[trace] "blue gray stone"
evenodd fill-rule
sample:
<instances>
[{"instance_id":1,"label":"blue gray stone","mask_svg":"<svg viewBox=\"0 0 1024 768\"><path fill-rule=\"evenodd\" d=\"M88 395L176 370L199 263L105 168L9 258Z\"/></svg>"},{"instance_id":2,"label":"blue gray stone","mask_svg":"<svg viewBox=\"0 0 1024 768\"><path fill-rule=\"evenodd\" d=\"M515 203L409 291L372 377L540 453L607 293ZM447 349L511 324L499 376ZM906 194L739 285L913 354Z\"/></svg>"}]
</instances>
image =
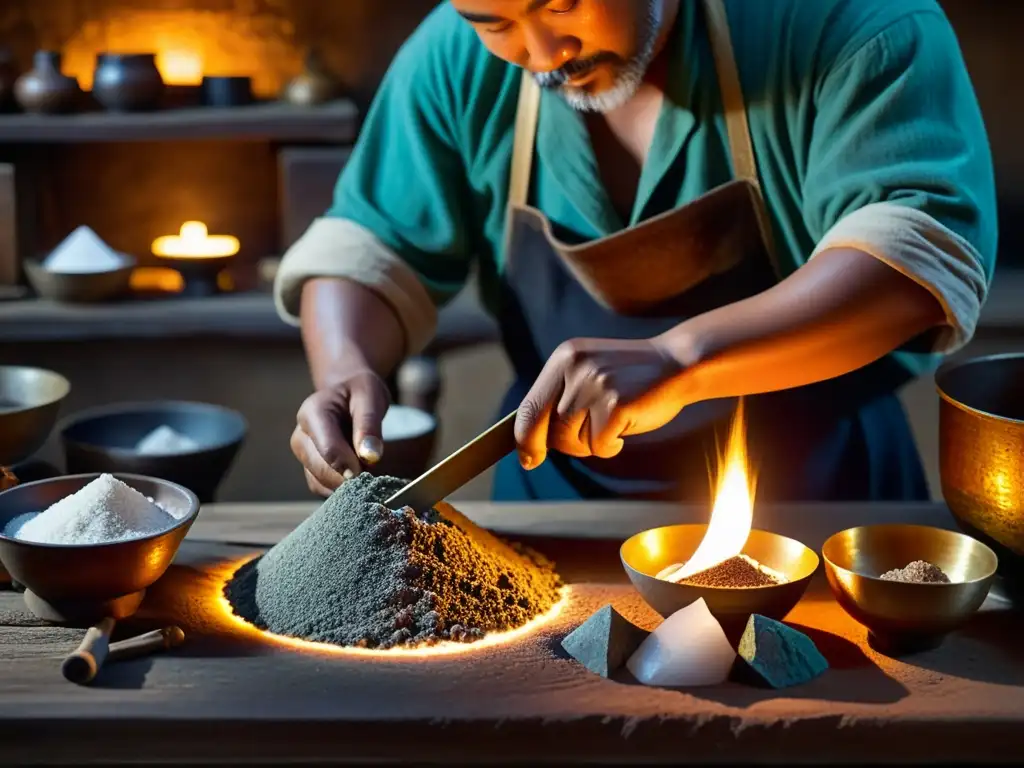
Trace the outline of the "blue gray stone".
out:
<instances>
[{"instance_id":1,"label":"blue gray stone","mask_svg":"<svg viewBox=\"0 0 1024 768\"><path fill-rule=\"evenodd\" d=\"M580 626L564 638L561 644L564 650L591 672L606 678L621 668L649 633L633 624L616 611L611 605L606 605L593 614Z\"/></svg>"},{"instance_id":2,"label":"blue gray stone","mask_svg":"<svg viewBox=\"0 0 1024 768\"><path fill-rule=\"evenodd\" d=\"M810 637L780 622L754 613L750 618L739 643L738 654L742 662L758 681L774 689L782 689L807 683L822 674L830 666Z\"/></svg>"}]
</instances>

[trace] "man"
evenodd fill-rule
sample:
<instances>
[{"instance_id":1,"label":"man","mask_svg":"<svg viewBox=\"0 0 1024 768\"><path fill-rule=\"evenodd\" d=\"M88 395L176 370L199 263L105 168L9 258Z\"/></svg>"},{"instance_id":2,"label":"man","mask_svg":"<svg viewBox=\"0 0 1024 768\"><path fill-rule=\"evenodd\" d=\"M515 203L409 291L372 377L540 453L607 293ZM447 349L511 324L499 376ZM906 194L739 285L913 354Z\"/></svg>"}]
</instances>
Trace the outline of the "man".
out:
<instances>
[{"instance_id":1,"label":"man","mask_svg":"<svg viewBox=\"0 0 1024 768\"><path fill-rule=\"evenodd\" d=\"M329 210L284 257L275 289L281 316L301 325L317 392L302 405L291 444L313 490L324 495L381 456L380 423L389 398L381 378L430 341L438 307L458 292L475 264L485 305L499 318L516 380L502 408L518 408L519 455L499 464L494 487L498 499L701 498L707 491L707 455L738 396L747 396L751 452L760 469L759 495L777 499L917 499L928 492L897 389L970 340L995 267L996 231L993 170L983 121L952 29L935 0L452 0L436 9L398 54L381 88ZM351 446L342 433L346 420L354 426Z\"/></svg>"}]
</instances>

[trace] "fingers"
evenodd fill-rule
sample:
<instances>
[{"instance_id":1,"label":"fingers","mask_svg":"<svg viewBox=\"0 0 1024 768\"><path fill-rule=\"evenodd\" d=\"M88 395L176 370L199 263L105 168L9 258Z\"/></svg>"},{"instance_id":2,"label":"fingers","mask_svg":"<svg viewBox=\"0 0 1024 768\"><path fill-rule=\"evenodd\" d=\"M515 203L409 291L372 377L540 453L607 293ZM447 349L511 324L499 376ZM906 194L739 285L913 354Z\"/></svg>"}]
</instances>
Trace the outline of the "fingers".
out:
<instances>
[{"instance_id":1,"label":"fingers","mask_svg":"<svg viewBox=\"0 0 1024 768\"><path fill-rule=\"evenodd\" d=\"M347 404L336 402L323 393L315 393L304 402L297 415L298 428L312 441L312 451L333 470L340 475L347 469L357 474L361 469L359 460L350 446L348 438L343 431L342 424L349 419Z\"/></svg>"},{"instance_id":2,"label":"fingers","mask_svg":"<svg viewBox=\"0 0 1024 768\"><path fill-rule=\"evenodd\" d=\"M370 466L381 460L384 449L382 434L382 423L390 403L389 393L383 381L373 374L369 373L351 381L349 397L349 412L353 427L353 445L359 458Z\"/></svg>"},{"instance_id":3,"label":"fingers","mask_svg":"<svg viewBox=\"0 0 1024 768\"><path fill-rule=\"evenodd\" d=\"M555 407L561 396L565 385L564 377L571 364L571 354L559 351L551 356L525 398L519 406L515 427L515 435L519 450L520 464L527 470L540 466L546 458L549 441L549 429Z\"/></svg>"},{"instance_id":4,"label":"fingers","mask_svg":"<svg viewBox=\"0 0 1024 768\"><path fill-rule=\"evenodd\" d=\"M313 494L326 498L330 496L333 492L333 490L324 485L307 469L304 472L308 487Z\"/></svg>"}]
</instances>

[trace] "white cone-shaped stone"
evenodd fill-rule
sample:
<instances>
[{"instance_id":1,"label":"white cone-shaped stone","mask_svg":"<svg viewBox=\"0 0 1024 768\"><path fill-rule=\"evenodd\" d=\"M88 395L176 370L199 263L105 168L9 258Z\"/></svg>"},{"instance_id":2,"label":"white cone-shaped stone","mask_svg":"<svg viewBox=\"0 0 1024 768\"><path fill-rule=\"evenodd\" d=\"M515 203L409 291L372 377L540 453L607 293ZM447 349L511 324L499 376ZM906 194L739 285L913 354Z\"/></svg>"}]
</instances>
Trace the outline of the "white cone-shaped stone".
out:
<instances>
[{"instance_id":1,"label":"white cone-shaped stone","mask_svg":"<svg viewBox=\"0 0 1024 768\"><path fill-rule=\"evenodd\" d=\"M737 656L721 627L702 598L671 615L651 634L644 640L627 662L627 668L639 682L649 686L668 687L694 687L720 684L726 680Z\"/></svg>"}]
</instances>

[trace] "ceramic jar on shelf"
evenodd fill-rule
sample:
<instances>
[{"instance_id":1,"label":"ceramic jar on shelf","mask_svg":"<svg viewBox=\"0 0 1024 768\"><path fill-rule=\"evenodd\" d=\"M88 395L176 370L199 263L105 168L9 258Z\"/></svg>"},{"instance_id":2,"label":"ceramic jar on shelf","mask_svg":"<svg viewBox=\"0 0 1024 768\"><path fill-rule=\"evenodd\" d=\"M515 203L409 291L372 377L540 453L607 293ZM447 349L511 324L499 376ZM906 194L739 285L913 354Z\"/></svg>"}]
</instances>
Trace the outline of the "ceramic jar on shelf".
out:
<instances>
[{"instance_id":1,"label":"ceramic jar on shelf","mask_svg":"<svg viewBox=\"0 0 1024 768\"><path fill-rule=\"evenodd\" d=\"M123 112L152 110L159 106L164 90L164 83L155 61L155 54L123 54L103 53L98 56L93 85L93 96L106 110Z\"/></svg>"},{"instance_id":2,"label":"ceramic jar on shelf","mask_svg":"<svg viewBox=\"0 0 1024 768\"><path fill-rule=\"evenodd\" d=\"M82 95L77 79L62 73L62 57L59 52L42 50L35 53L33 60L33 69L23 75L17 80L14 90L16 100L23 110L30 113L53 114L73 111L80 103Z\"/></svg>"}]
</instances>

